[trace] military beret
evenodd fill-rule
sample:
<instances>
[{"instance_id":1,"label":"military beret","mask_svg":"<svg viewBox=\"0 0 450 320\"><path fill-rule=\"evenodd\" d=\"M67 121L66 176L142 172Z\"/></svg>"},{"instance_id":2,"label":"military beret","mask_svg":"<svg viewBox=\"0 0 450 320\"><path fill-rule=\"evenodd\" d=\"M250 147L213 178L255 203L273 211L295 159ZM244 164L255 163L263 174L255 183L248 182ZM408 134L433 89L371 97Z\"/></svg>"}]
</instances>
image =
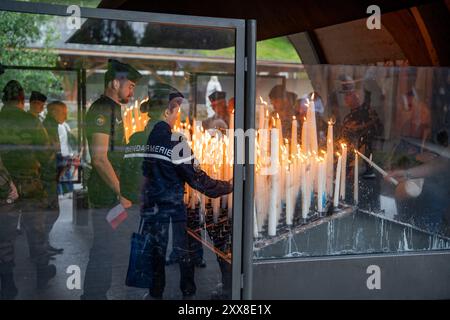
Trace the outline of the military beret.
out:
<instances>
[{"instance_id":1,"label":"military beret","mask_svg":"<svg viewBox=\"0 0 450 320\"><path fill-rule=\"evenodd\" d=\"M21 100L19 99L24 99L24 90L20 83L18 81L14 80L10 80L5 86L3 90L3 95L2 100L3 102Z\"/></svg>"},{"instance_id":2,"label":"military beret","mask_svg":"<svg viewBox=\"0 0 450 320\"><path fill-rule=\"evenodd\" d=\"M137 82L142 76L137 70L130 65L125 63L120 62L114 59L108 59L108 67L107 71L105 75L105 82L107 83L112 80L120 78L125 78L133 82Z\"/></svg>"},{"instance_id":3,"label":"military beret","mask_svg":"<svg viewBox=\"0 0 450 320\"><path fill-rule=\"evenodd\" d=\"M214 91L213 93L208 96L209 100L212 102L218 100L225 100L226 98L226 92L220 91Z\"/></svg>"},{"instance_id":4,"label":"military beret","mask_svg":"<svg viewBox=\"0 0 450 320\"><path fill-rule=\"evenodd\" d=\"M47 99L47 97L43 94L37 91L32 91L31 95L29 100L32 101L40 101L45 103Z\"/></svg>"}]
</instances>

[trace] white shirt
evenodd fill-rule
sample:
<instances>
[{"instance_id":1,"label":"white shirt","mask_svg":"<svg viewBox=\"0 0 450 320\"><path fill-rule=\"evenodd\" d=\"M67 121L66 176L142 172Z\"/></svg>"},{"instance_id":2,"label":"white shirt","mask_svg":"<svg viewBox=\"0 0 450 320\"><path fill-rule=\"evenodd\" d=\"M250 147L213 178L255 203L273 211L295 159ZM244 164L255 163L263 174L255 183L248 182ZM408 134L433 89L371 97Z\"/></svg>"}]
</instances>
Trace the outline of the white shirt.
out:
<instances>
[{"instance_id":1,"label":"white shirt","mask_svg":"<svg viewBox=\"0 0 450 320\"><path fill-rule=\"evenodd\" d=\"M70 146L69 143L68 134L70 133L70 129L69 125L65 122L63 124L59 124L58 127L58 131L61 149L61 153L64 157L72 155L72 151Z\"/></svg>"}]
</instances>

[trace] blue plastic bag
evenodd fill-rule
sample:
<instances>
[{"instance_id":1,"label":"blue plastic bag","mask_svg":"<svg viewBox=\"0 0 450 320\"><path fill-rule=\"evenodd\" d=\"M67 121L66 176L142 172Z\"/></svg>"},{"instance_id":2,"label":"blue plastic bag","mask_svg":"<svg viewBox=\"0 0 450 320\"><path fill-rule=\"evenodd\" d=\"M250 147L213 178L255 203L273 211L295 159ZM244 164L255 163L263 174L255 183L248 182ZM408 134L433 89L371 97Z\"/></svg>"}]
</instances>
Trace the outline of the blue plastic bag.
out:
<instances>
[{"instance_id":1,"label":"blue plastic bag","mask_svg":"<svg viewBox=\"0 0 450 320\"><path fill-rule=\"evenodd\" d=\"M143 222L141 218L140 228L139 233L132 233L130 256L126 279L126 285L130 287L145 288L147 289L151 287L153 274L151 258L151 239L150 234L143 235L141 230Z\"/></svg>"}]
</instances>

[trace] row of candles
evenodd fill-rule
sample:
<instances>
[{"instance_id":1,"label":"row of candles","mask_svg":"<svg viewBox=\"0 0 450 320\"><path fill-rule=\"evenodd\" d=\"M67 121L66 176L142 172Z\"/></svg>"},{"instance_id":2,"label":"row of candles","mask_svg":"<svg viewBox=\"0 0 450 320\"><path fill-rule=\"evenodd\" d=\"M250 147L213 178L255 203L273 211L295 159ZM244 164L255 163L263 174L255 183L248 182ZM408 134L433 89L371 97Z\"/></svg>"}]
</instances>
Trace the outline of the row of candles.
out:
<instances>
[{"instance_id":1,"label":"row of candles","mask_svg":"<svg viewBox=\"0 0 450 320\"><path fill-rule=\"evenodd\" d=\"M123 112L122 116L126 143L128 143L130 138L133 133L143 131L145 128L150 118L147 113L140 113L140 104L149 99L145 97L142 101L136 100L134 104L126 108Z\"/></svg>"},{"instance_id":2,"label":"row of candles","mask_svg":"<svg viewBox=\"0 0 450 320\"><path fill-rule=\"evenodd\" d=\"M181 123L179 113L178 118L174 127L174 131L181 132L185 137L189 146L202 169L209 176L214 179L228 181L232 180L233 176L234 152L234 139L229 138L234 136L234 112L230 119L230 127L226 135L219 131L204 130L200 121L194 119L192 127L188 117L185 123ZM213 217L213 222L217 223L222 210L226 210L229 218L232 218L232 203L233 199L232 194L213 199L208 199L205 195L186 185L185 202L190 210L199 207L202 214L206 214L206 206L209 201L211 202Z\"/></svg>"},{"instance_id":3,"label":"row of candles","mask_svg":"<svg viewBox=\"0 0 450 320\"><path fill-rule=\"evenodd\" d=\"M346 198L346 172L348 156L348 146L342 142L338 151L334 150L333 121L328 122L326 150L319 150L314 101L313 96L307 105L307 112L303 122L300 141L298 141L298 122L295 115L292 120L290 137L283 137L282 123L278 115L270 117L267 103L261 99L255 148L255 236L263 231L263 227L267 224L269 236L276 236L283 206L285 204L285 224L289 226L293 224L296 206L301 208L301 217L306 220L310 211L325 212L330 204L334 207L338 207L340 202ZM183 133L196 158L200 163L201 169L214 179L229 181L233 176L234 150L234 131L234 116L230 116L230 127L226 135L204 130L200 121L193 120L192 126L188 119L182 124L180 111L173 131ZM214 222L217 223L222 210L227 211L230 218L232 214L232 194L215 199L210 199L187 185L185 196L185 202L190 209L200 208L200 212L205 213L207 204L211 200ZM134 106L127 108L123 115L125 132L127 140L133 132L142 131L149 120L148 115L139 112L139 104L137 100ZM371 163L371 161L355 150L354 187L354 203L358 204L358 156ZM337 160L335 167L335 156Z\"/></svg>"},{"instance_id":4,"label":"row of candles","mask_svg":"<svg viewBox=\"0 0 450 320\"><path fill-rule=\"evenodd\" d=\"M318 144L314 100L314 96L307 106L307 112L303 122L300 144L297 140L298 122L294 115L292 119L290 140L283 136L282 124L278 115L269 118L268 105L262 100L259 115L259 126L256 151L255 202L255 237L263 230L263 226L267 223L269 236L275 236L280 219L283 203L285 204L285 222L289 227L293 224L295 209L298 205L301 210L301 217L306 220L310 211L325 212L329 201L335 207L339 206L339 201L346 198L346 174L348 151L346 143L340 143L341 151L334 153L333 121L329 121L328 126L326 150L319 150ZM354 202L358 203L358 154L355 154ZM337 165L334 169L335 154L337 158Z\"/></svg>"}]
</instances>

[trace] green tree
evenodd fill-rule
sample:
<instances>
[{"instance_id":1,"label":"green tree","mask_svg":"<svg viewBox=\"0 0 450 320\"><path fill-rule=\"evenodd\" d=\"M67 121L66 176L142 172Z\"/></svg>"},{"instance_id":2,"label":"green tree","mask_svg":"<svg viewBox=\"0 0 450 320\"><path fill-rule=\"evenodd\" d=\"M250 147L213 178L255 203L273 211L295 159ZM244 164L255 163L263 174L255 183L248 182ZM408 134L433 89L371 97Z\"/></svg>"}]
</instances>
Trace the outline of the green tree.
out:
<instances>
[{"instance_id":1,"label":"green tree","mask_svg":"<svg viewBox=\"0 0 450 320\"><path fill-rule=\"evenodd\" d=\"M47 16L7 12L0 12L0 63L6 66L47 67L53 67L57 66L58 60L58 56L51 48L56 39L55 34L57 34L51 24L52 18ZM33 90L41 91L45 94L60 97L63 91L61 83L61 78L50 71L23 70L13 69L6 69L6 72L0 76L0 90L4 87L7 82L12 79L18 80L24 88L27 95ZM37 43L39 48L36 49L30 48Z\"/></svg>"}]
</instances>

